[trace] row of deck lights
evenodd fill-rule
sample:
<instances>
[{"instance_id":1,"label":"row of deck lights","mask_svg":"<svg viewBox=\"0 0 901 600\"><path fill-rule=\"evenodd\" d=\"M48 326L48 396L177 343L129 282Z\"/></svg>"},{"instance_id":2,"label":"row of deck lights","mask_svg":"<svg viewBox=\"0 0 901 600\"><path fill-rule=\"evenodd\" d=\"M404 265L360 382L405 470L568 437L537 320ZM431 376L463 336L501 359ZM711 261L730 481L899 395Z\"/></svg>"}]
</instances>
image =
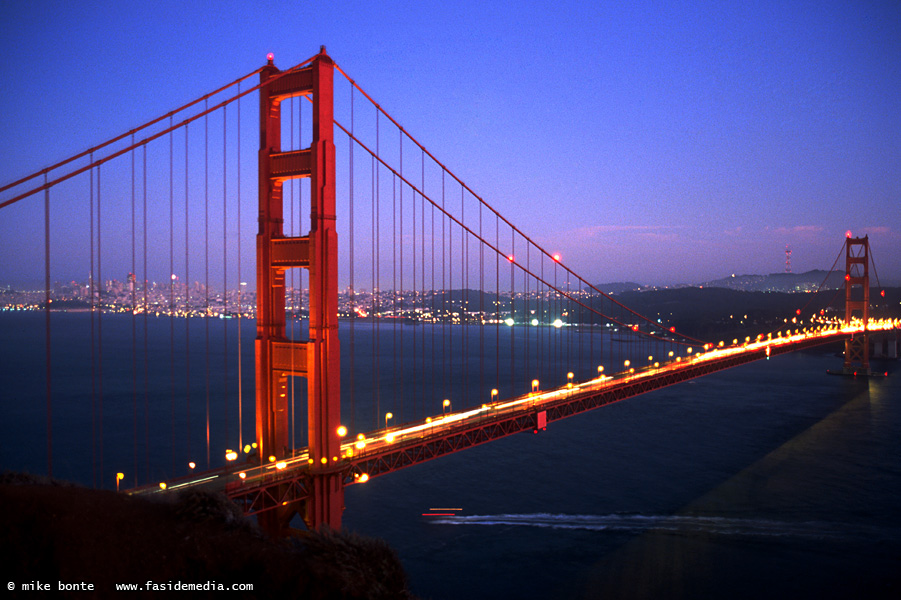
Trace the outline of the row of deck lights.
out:
<instances>
[{"instance_id":1,"label":"row of deck lights","mask_svg":"<svg viewBox=\"0 0 901 600\"><path fill-rule=\"evenodd\" d=\"M794 335L811 334L832 329L828 327L821 326L816 328L795 329ZM772 340L774 336L778 339L784 337L781 330L774 333L760 334L754 339L758 342ZM358 449L366 448L365 434L359 433L354 447ZM442 404L442 411L444 416L452 409L452 404L450 399L443 399ZM269 462L274 462L277 469L284 469L288 465L283 461L276 461L276 457L270 455ZM228 449L225 457L227 461L235 461L238 457L238 452ZM653 355L648 355L648 368L660 368L660 361L654 361ZM631 364L631 360L627 359L623 363L626 371L631 374L635 374L635 369ZM342 425L337 428L336 432L341 439L347 435L347 428ZM567 372L567 388L573 388L574 372ZM539 390L539 380L534 378L531 382L531 391L536 394ZM368 473L353 475L358 482L366 482L369 478ZM495 402L500 391L495 388L490 391L490 402ZM386 412L385 417L385 427L387 430L389 421L395 417L392 412ZM597 365L598 378L604 379L604 365ZM117 491L120 483L124 478L124 473L116 473L116 479ZM395 440L395 433L389 433L384 438L389 444ZM246 445L244 449L245 453L250 453L251 449L256 448L257 443ZM687 347L686 353L690 358L695 350L691 347ZM704 344L703 350L711 350L715 344ZM787 338L792 336L792 330L788 329L783 333ZM736 338L732 340L732 346L738 346L740 340ZM715 347L725 348L725 342L721 340ZM751 339L748 335L744 340L744 345L751 343ZM160 482L160 488L164 490L168 487L165 482ZM191 461L188 466L193 470L197 465ZM669 351L668 356L671 360L674 356L674 351ZM238 474L243 480L246 474L242 472ZM425 421L429 424L432 420L430 416ZM681 361L682 357L676 357L676 361ZM327 459L323 456L323 462L327 464ZM313 463L313 459L308 459L308 463ZM482 408L488 408L487 404Z\"/></svg>"}]
</instances>

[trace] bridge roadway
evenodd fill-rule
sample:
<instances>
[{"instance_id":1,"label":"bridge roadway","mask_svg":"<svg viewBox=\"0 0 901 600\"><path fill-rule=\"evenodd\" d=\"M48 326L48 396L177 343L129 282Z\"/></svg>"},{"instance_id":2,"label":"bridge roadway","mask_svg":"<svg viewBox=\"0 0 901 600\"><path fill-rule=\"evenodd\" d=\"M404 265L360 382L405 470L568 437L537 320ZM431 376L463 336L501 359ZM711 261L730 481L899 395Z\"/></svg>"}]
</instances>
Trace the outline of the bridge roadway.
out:
<instances>
[{"instance_id":1,"label":"bridge roadway","mask_svg":"<svg viewBox=\"0 0 901 600\"><path fill-rule=\"evenodd\" d=\"M364 482L371 478L513 434L528 431L538 432L552 422L647 392L765 358L843 340L864 331L861 324L846 326L826 326L809 331L771 338L759 336L756 341L727 346L709 347L687 357L679 357L662 364L627 371L561 387L485 404L479 407L441 415L396 427L373 431L341 445L342 455L315 469L319 473L343 473L345 485ZM176 490L199 489L224 492L243 507L246 514L254 514L288 503L308 499L313 465L306 447L286 459L261 464L253 460L229 465L156 485L130 489L129 494L153 494ZM870 321L869 332L901 328L901 321Z\"/></svg>"}]
</instances>

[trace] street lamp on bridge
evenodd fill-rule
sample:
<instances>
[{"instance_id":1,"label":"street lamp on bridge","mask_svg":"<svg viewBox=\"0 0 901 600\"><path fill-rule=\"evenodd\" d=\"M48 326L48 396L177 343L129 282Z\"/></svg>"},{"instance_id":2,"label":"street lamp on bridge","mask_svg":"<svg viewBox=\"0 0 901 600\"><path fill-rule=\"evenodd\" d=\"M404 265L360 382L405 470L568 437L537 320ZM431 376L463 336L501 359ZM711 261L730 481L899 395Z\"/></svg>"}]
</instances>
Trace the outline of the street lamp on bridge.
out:
<instances>
[{"instance_id":1,"label":"street lamp on bridge","mask_svg":"<svg viewBox=\"0 0 901 600\"><path fill-rule=\"evenodd\" d=\"M388 420L393 418L393 416L394 416L392 412L387 412L385 415L385 427L387 430L388 426Z\"/></svg>"},{"instance_id":2,"label":"street lamp on bridge","mask_svg":"<svg viewBox=\"0 0 901 600\"><path fill-rule=\"evenodd\" d=\"M451 401L448 399L444 399L442 404L443 408L443 413L446 413L449 408L450 410L451 405Z\"/></svg>"}]
</instances>

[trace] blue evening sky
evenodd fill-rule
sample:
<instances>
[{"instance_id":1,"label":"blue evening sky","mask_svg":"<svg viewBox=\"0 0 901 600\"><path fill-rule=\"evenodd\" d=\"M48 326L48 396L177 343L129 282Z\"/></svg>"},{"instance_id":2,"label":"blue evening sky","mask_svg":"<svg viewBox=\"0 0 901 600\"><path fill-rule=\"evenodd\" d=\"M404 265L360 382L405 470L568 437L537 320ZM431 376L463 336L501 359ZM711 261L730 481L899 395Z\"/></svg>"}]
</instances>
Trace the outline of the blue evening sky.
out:
<instances>
[{"instance_id":1,"label":"blue evening sky","mask_svg":"<svg viewBox=\"0 0 901 600\"><path fill-rule=\"evenodd\" d=\"M831 266L847 231L869 235L880 279L901 281L901 3L895 1L655 2L430 2L359 1L295 2L51 2L37 0L0 3L0 184L8 182L156 117L260 66L270 50L282 69L315 54L323 43L336 62L429 149L498 210L579 273L594 281L632 280L648 284L698 282L735 273L781 273L789 244L795 272ZM6 263L23 227L2 227Z\"/></svg>"}]
</instances>

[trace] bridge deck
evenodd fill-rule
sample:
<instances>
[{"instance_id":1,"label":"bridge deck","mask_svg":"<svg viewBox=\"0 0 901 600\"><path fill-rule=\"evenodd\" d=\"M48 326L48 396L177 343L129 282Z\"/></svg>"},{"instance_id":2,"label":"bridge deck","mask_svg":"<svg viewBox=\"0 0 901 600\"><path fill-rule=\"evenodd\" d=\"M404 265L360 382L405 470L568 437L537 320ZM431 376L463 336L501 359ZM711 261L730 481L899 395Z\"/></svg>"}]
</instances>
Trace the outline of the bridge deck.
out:
<instances>
[{"instance_id":1,"label":"bridge deck","mask_svg":"<svg viewBox=\"0 0 901 600\"><path fill-rule=\"evenodd\" d=\"M475 408L365 434L362 439L341 444L341 457L334 457L331 464L316 469L316 473L342 473L345 485L364 482L368 479L517 433L544 429L549 423L648 392L768 357L844 340L860 332L860 328L845 328L808 333L720 348L644 369L634 370L488 404ZM292 457L278 462L235 464L169 482L165 489L201 489L222 491L241 504L247 514L256 514L287 503L302 501L309 497L311 477L314 473L307 449L298 449ZM148 487L133 489L131 493L160 493L162 487Z\"/></svg>"}]
</instances>

